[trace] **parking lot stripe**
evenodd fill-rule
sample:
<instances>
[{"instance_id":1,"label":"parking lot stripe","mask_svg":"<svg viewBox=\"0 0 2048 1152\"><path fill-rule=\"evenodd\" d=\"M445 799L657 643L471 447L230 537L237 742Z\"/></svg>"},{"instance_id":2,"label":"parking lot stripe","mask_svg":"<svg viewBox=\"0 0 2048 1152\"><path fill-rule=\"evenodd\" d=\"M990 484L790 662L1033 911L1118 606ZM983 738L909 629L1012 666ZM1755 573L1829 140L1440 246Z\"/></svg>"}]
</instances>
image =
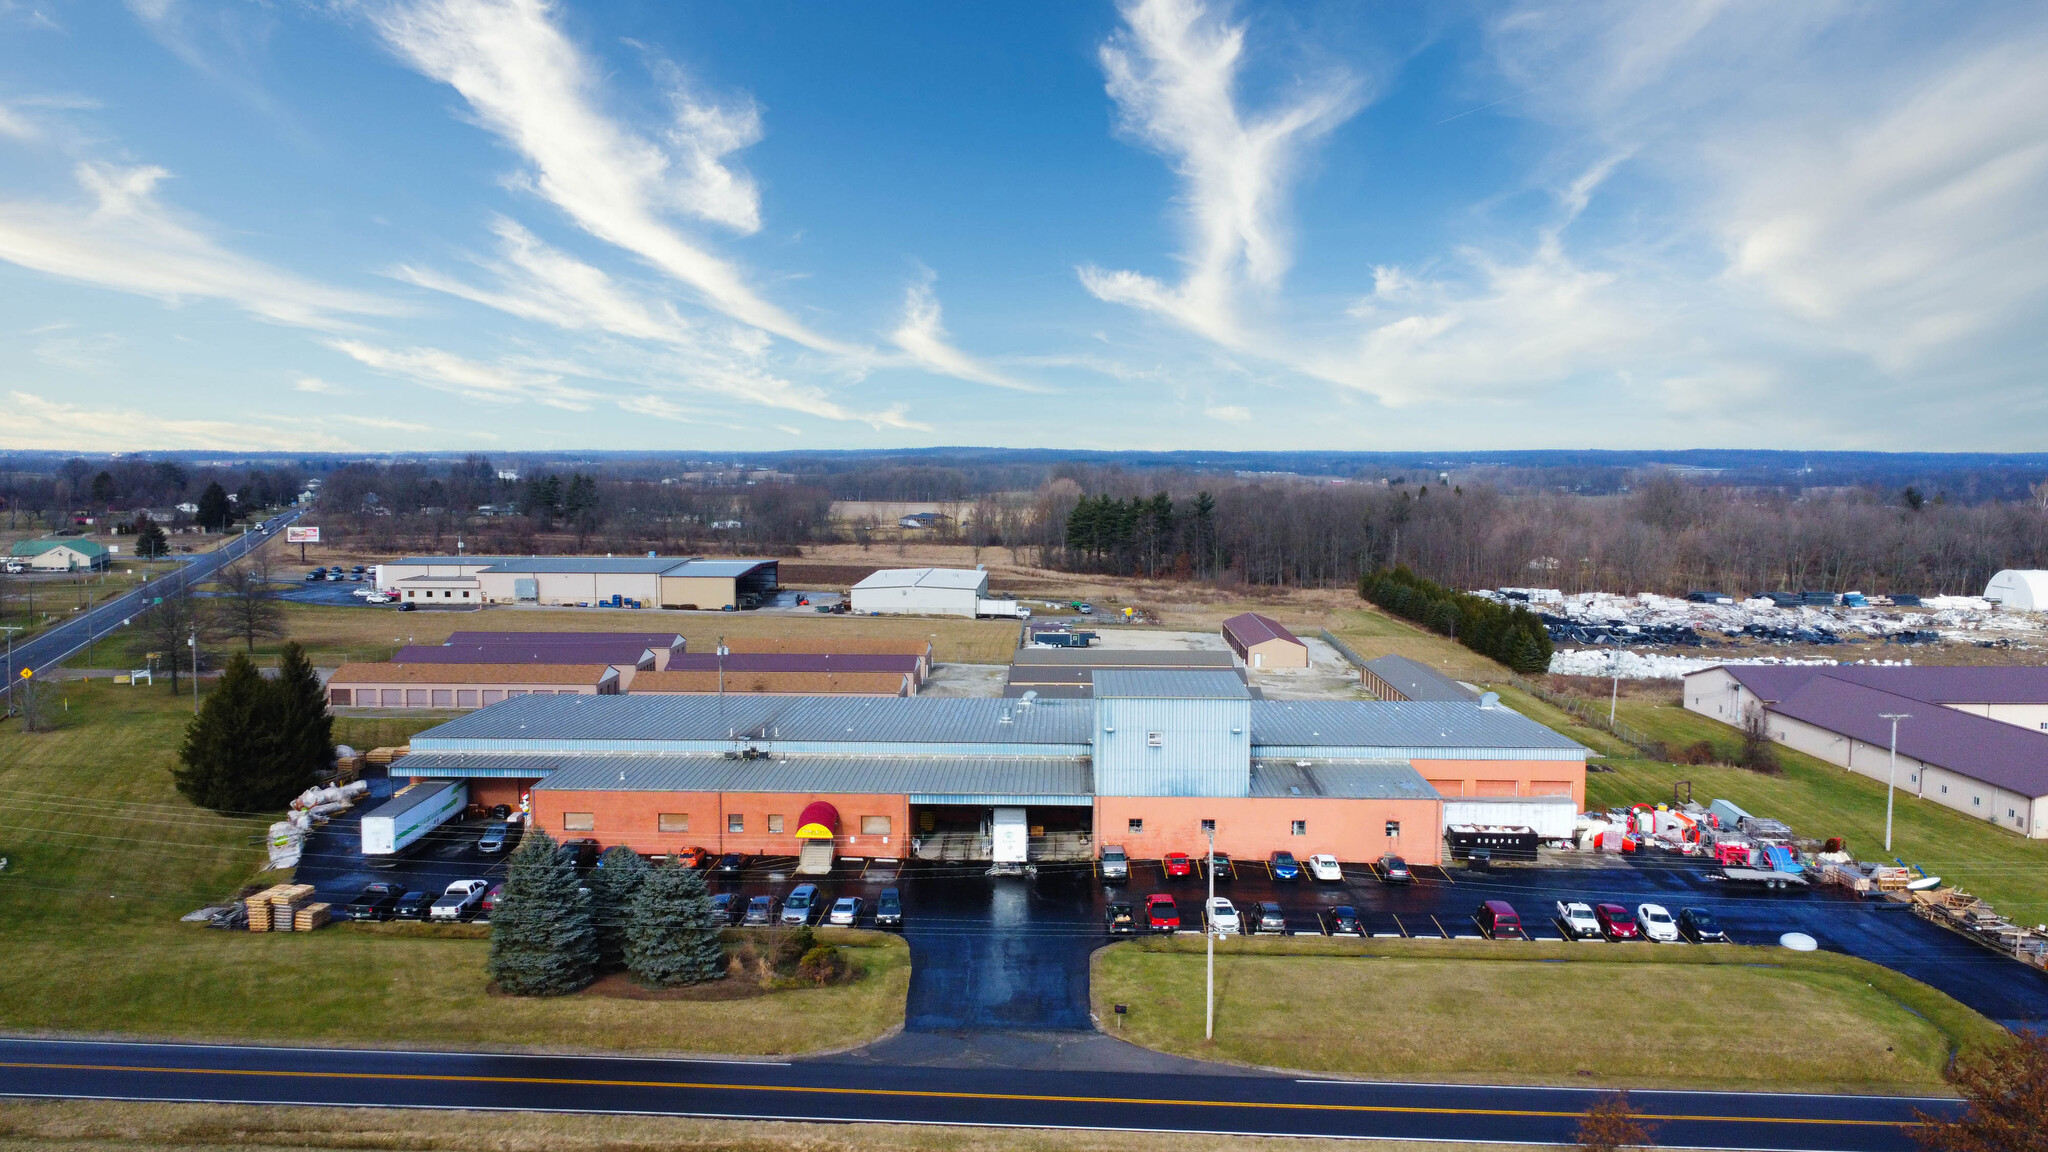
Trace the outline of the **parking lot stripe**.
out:
<instances>
[{"instance_id":1,"label":"parking lot stripe","mask_svg":"<svg viewBox=\"0 0 2048 1152\"><path fill-rule=\"evenodd\" d=\"M1430 918L1433 924L1435 924L1441 937L1445 939L1450 939L1451 935L1434 915L1430 913Z\"/></svg>"},{"instance_id":2,"label":"parking lot stripe","mask_svg":"<svg viewBox=\"0 0 2048 1152\"><path fill-rule=\"evenodd\" d=\"M1390 915L1403 938L1409 938L1410 934L1398 917L1398 915L1390 913Z\"/></svg>"},{"instance_id":3,"label":"parking lot stripe","mask_svg":"<svg viewBox=\"0 0 2048 1152\"><path fill-rule=\"evenodd\" d=\"M469 1074L191 1068L108 1064L72 1064L37 1062L0 1062L0 1068L34 1070L316 1079L493 1084L513 1084L709 1091L765 1092L849 1096L1139 1105L1336 1112L1576 1118L1585 1113L1561 1110L1472 1108L1214 1099L1129 1097L794 1085L601 1079L593 1078L492 1076ZM1821 1117L1737 1117L1640 1113L1638 1119L1665 1122L1728 1122L1893 1127L1916 1127L1915 1122Z\"/></svg>"}]
</instances>

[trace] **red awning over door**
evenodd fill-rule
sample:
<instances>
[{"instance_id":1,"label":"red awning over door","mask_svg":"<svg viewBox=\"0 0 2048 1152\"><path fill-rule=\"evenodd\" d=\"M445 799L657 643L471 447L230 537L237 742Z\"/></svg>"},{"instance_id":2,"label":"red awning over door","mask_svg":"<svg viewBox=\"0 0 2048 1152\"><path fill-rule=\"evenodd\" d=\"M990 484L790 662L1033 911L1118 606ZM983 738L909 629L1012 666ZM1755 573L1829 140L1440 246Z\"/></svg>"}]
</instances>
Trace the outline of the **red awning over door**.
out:
<instances>
[{"instance_id":1,"label":"red awning over door","mask_svg":"<svg viewBox=\"0 0 2048 1152\"><path fill-rule=\"evenodd\" d=\"M831 840L836 837L840 824L839 816L834 805L824 801L814 801L804 808L799 819L799 825L795 833L798 838Z\"/></svg>"}]
</instances>

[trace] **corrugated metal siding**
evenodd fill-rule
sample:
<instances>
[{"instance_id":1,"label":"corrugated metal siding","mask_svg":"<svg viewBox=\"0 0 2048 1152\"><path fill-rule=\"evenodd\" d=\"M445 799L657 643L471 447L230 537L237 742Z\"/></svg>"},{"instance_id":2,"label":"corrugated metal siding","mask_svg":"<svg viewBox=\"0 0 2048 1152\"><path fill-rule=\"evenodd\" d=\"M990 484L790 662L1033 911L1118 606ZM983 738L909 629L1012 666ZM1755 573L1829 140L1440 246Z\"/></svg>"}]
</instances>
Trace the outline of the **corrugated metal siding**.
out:
<instances>
[{"instance_id":1,"label":"corrugated metal siding","mask_svg":"<svg viewBox=\"0 0 2048 1152\"><path fill-rule=\"evenodd\" d=\"M668 752L723 751L741 738L790 752L850 754L896 752L948 755L999 755L1024 751L1085 756L1092 735L1093 705L1084 701L1048 701L1026 706L1012 700L981 698L891 698L828 696L625 696L609 697L526 697L510 700L419 734L411 743L417 751L575 751Z\"/></svg>"},{"instance_id":2,"label":"corrugated metal siding","mask_svg":"<svg viewBox=\"0 0 2048 1152\"><path fill-rule=\"evenodd\" d=\"M1097 699L1096 765L1098 789L1104 795L1137 796L1244 796L1248 791L1250 759L1248 701L1133 698ZM1161 746L1153 747L1148 740L1151 732L1161 733Z\"/></svg>"},{"instance_id":3,"label":"corrugated metal siding","mask_svg":"<svg viewBox=\"0 0 2048 1152\"><path fill-rule=\"evenodd\" d=\"M981 806L1076 807L1092 807L1094 796L1050 795L1035 795L1000 793L962 794L916 793L907 796L907 802L914 805Z\"/></svg>"},{"instance_id":4,"label":"corrugated metal siding","mask_svg":"<svg viewBox=\"0 0 2048 1152\"><path fill-rule=\"evenodd\" d=\"M1375 749L1420 748L1422 758L1452 758L1451 749L1513 749L1529 759L1552 758L1532 754L1540 750L1567 751L1581 757L1584 747L1506 708L1446 702L1254 701L1251 705L1252 742L1265 755L1327 755L1331 753L1295 753L1296 748L1370 747ZM1409 753L1374 752L1369 758L1415 758Z\"/></svg>"},{"instance_id":5,"label":"corrugated metal siding","mask_svg":"<svg viewBox=\"0 0 2048 1152\"><path fill-rule=\"evenodd\" d=\"M1319 797L1357 799L1399 799L1434 800L1440 796L1406 760L1353 760L1349 761L1326 761L1303 767L1292 762L1255 761L1252 769L1250 795L1258 797Z\"/></svg>"},{"instance_id":6,"label":"corrugated metal siding","mask_svg":"<svg viewBox=\"0 0 2048 1152\"><path fill-rule=\"evenodd\" d=\"M553 765L537 788L552 791L821 792L880 794L928 794L941 787L950 793L1063 796L1085 801L1091 794L1091 775L1086 760L1062 758L938 758L910 761L881 757L792 757L788 759L739 760L716 756L566 756L528 758L527 766Z\"/></svg>"},{"instance_id":7,"label":"corrugated metal siding","mask_svg":"<svg viewBox=\"0 0 2048 1152\"><path fill-rule=\"evenodd\" d=\"M1250 697L1244 682L1231 672L1194 670L1095 670L1090 674L1096 699L1119 697L1123 698L1244 700Z\"/></svg>"}]
</instances>

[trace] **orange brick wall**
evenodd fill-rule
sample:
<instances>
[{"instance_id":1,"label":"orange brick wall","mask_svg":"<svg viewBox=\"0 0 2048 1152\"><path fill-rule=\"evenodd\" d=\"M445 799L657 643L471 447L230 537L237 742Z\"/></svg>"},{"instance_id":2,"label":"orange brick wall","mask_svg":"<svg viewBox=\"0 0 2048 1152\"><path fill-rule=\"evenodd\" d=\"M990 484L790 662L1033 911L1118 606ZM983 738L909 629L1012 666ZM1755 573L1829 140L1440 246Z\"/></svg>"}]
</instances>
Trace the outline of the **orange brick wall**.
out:
<instances>
[{"instance_id":1,"label":"orange brick wall","mask_svg":"<svg viewBox=\"0 0 2048 1152\"><path fill-rule=\"evenodd\" d=\"M762 793L682 793L611 791L569 792L544 790L533 793L535 825L557 839L596 838L605 848L623 843L648 856L695 845L718 852L794 856L802 844L795 835L801 810L811 802L822 799L834 805L842 819L836 849L841 854L859 856L907 856L910 830L907 797L899 795ZM890 817L891 831L887 837L860 834L862 816ZM664 833L658 828L661 813L687 813L690 831ZM588 812L594 817L591 830L565 830L563 817L565 812ZM728 818L736 813L744 818L744 832L728 833ZM783 832L774 835L767 831L770 814L783 816Z\"/></svg>"},{"instance_id":2,"label":"orange brick wall","mask_svg":"<svg viewBox=\"0 0 2048 1152\"><path fill-rule=\"evenodd\" d=\"M1133 858L1156 858L1174 850L1199 855L1208 845L1200 823L1204 819L1216 819L1216 849L1241 860L1262 860L1275 850L1289 850L1299 859L1315 853L1330 853L1345 861L1366 861L1391 850L1420 865L1439 861L1442 835L1441 803L1434 800L1377 800L1306 798L1097 797L1095 806L1097 844L1121 844ZM1400 835L1392 839L1385 834L1387 821L1399 821ZM1306 835L1292 835L1291 826L1294 820L1306 820ZM1129 832L1130 819L1142 819L1143 832Z\"/></svg>"},{"instance_id":3,"label":"orange brick wall","mask_svg":"<svg viewBox=\"0 0 2048 1152\"><path fill-rule=\"evenodd\" d=\"M1585 802L1584 765L1581 761L1433 760L1412 760L1413 767L1446 798L1493 796L1557 795L1569 791L1575 805L1583 810Z\"/></svg>"}]
</instances>

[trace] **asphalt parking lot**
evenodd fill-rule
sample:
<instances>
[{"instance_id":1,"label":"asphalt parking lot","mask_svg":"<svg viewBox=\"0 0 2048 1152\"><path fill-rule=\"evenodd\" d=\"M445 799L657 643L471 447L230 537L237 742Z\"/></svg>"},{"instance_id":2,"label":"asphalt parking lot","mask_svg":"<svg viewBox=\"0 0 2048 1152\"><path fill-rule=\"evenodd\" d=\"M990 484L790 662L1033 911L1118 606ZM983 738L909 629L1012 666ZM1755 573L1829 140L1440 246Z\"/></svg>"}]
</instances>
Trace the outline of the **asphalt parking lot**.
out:
<instances>
[{"instance_id":1,"label":"asphalt parking lot","mask_svg":"<svg viewBox=\"0 0 2048 1152\"><path fill-rule=\"evenodd\" d=\"M1418 867L1411 883L1384 882L1370 864L1346 864L1342 882L1278 881L1262 860L1236 861L1216 886L1245 915L1268 899L1281 905L1289 933L1328 933L1336 906L1354 906L1366 935L1434 939L1480 936L1471 914L1483 899L1506 899L1531 933L1531 957L1553 956L1564 947L1697 947L1690 944L1566 942L1551 916L1557 900L1663 905L1673 914L1690 906L1711 911L1736 943L1769 945L1793 930L1813 936L1822 947L1869 959L1921 980L2009 1027L2048 1025L2048 975L2007 960L1914 916L1901 906L1822 888L1776 892L1737 890L1711 879L1712 867L1693 859L1654 856L1614 859L1612 868L1497 867L1489 872ZM905 1026L914 1031L1089 1029L1088 962L1093 951L1109 941L1102 918L1110 901L1129 901L1141 915L1145 896L1158 891L1175 896L1186 932L1197 932L1207 885L1201 874L1168 880L1161 861L1134 859L1128 882L1105 883L1091 864L1041 866L1035 876L989 877L981 866L842 860L829 877L798 877L793 857L752 859L738 873L709 873L711 891L733 893L739 910L756 894L781 901L800 882L817 882L827 898L862 896L862 927L871 927L876 898L888 886L900 889L914 969ZM317 899L344 904L366 885L379 880L434 894L458 879L502 880L505 856L478 854L474 842L487 821L458 826L416 847L391 867L371 867L362 859L356 816L391 791L391 781L375 780L372 801L319 830L307 843L298 879L316 885Z\"/></svg>"}]
</instances>

